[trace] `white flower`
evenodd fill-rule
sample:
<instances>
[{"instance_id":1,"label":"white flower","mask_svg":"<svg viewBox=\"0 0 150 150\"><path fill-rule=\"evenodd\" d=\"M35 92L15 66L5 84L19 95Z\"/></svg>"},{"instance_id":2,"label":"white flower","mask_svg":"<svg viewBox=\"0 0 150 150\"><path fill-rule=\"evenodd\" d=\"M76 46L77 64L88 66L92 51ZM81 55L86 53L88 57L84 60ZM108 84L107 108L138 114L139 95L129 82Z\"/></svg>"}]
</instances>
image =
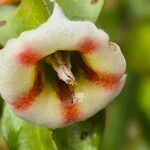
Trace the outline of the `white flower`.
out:
<instances>
[{"instance_id":1,"label":"white flower","mask_svg":"<svg viewBox=\"0 0 150 150\"><path fill-rule=\"evenodd\" d=\"M77 121L84 120L92 116L107 105L112 100L119 94L124 85L126 76L124 74L126 66L126 63L118 45L109 41L109 36L102 30L97 28L93 23L86 21L72 21L67 18L59 7L56 2L52 16L48 20L48 21L36 29L29 31L23 32L18 38L9 40L5 47L0 52L0 93L5 101L6 101L14 112L20 117L33 123L53 128L62 127ZM76 51L78 60L75 60L76 64L74 66L76 71L72 73L70 64L67 57L62 55L67 52ZM43 65L44 61L48 61L57 73L59 78L55 78L51 73L53 69L46 74ZM64 51L58 53L59 50Z\"/></svg>"}]
</instances>

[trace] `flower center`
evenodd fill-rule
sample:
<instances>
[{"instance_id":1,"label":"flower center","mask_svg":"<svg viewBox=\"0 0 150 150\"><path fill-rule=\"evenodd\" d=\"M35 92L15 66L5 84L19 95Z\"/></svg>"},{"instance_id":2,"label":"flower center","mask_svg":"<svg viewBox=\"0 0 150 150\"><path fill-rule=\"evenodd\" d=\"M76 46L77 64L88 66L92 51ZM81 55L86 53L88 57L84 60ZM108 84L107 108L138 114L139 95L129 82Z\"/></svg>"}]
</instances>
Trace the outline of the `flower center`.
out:
<instances>
[{"instance_id":1,"label":"flower center","mask_svg":"<svg viewBox=\"0 0 150 150\"><path fill-rule=\"evenodd\" d=\"M46 62L52 66L52 67L56 72L60 80L64 81L67 84L69 85L67 86L74 87L76 83L75 81L75 78L71 70L72 66L71 67L70 56L69 52L64 52L58 51L51 55L46 58Z\"/></svg>"}]
</instances>

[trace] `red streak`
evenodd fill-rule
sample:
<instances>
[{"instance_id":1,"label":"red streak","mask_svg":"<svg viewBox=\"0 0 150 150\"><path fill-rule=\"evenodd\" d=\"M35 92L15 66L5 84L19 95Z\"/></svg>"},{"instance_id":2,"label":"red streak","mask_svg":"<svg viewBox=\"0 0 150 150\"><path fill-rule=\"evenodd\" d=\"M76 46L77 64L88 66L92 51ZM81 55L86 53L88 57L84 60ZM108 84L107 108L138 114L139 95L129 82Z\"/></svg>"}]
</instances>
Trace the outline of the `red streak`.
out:
<instances>
[{"instance_id":1,"label":"red streak","mask_svg":"<svg viewBox=\"0 0 150 150\"><path fill-rule=\"evenodd\" d=\"M29 66L30 65L34 65L42 58L42 54L40 52L32 50L33 49L27 48L22 52L20 53L18 57L20 62L24 65Z\"/></svg>"},{"instance_id":2,"label":"red streak","mask_svg":"<svg viewBox=\"0 0 150 150\"><path fill-rule=\"evenodd\" d=\"M87 65L85 63L82 59L80 59L80 63L82 68L84 71L87 78L91 81L95 83L101 87L103 87L107 89L112 89L117 88L117 87L119 84L121 77L121 75L105 74L107 73L96 72L93 70Z\"/></svg>"},{"instance_id":3,"label":"red streak","mask_svg":"<svg viewBox=\"0 0 150 150\"><path fill-rule=\"evenodd\" d=\"M80 52L86 53L90 53L96 50L100 44L100 40L96 40L98 39L94 40L87 38L85 38L81 43L80 45L79 43L79 48L78 48Z\"/></svg>"},{"instance_id":4,"label":"red streak","mask_svg":"<svg viewBox=\"0 0 150 150\"><path fill-rule=\"evenodd\" d=\"M78 106L77 103L73 88L69 87L68 84L67 84L64 82L60 80L57 82L59 83L58 90L58 95L60 99L62 102L62 114L64 119L63 120L64 124L72 123L73 122L79 118Z\"/></svg>"},{"instance_id":5,"label":"red streak","mask_svg":"<svg viewBox=\"0 0 150 150\"><path fill-rule=\"evenodd\" d=\"M43 88L42 83L42 76L40 72L38 72L37 77L34 83L32 88L31 89L28 93L25 93L18 97L12 105L13 105L15 109L22 110L27 110L30 105L34 102L36 97L41 93Z\"/></svg>"}]
</instances>

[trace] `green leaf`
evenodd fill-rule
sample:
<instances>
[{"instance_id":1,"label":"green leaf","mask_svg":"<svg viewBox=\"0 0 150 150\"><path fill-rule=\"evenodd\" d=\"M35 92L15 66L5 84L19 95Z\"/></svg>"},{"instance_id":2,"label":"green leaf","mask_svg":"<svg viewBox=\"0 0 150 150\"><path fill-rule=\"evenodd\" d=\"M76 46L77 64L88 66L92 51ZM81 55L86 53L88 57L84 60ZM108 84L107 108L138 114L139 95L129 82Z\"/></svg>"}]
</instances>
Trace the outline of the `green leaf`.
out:
<instances>
[{"instance_id":1,"label":"green leaf","mask_svg":"<svg viewBox=\"0 0 150 150\"><path fill-rule=\"evenodd\" d=\"M70 19L77 20L87 20L91 21L95 23L96 22L101 11L103 7L104 1L106 0L57 0L57 1L59 4L63 9L65 13Z\"/></svg>"},{"instance_id":2,"label":"green leaf","mask_svg":"<svg viewBox=\"0 0 150 150\"><path fill-rule=\"evenodd\" d=\"M104 113L105 115L104 111L101 111L101 112L94 116L94 117L83 122L76 123L72 125L65 128L59 129L54 130L53 135L53 137L56 143L59 150L99 150L101 143L104 127Z\"/></svg>"},{"instance_id":3,"label":"green leaf","mask_svg":"<svg viewBox=\"0 0 150 150\"><path fill-rule=\"evenodd\" d=\"M10 149L11 150L51 150L56 150L56 148L55 144L52 139L51 135L52 133L52 131L46 128L38 126L33 125L27 122L20 119L10 110L8 106L5 106L5 107L2 120L1 123L2 132L5 139Z\"/></svg>"},{"instance_id":4,"label":"green leaf","mask_svg":"<svg viewBox=\"0 0 150 150\"><path fill-rule=\"evenodd\" d=\"M47 19L49 15L45 5L45 1L43 0L23 0L20 6L17 10L11 17L8 21L6 25L5 26L0 28L0 45L4 45L7 41L9 39L16 37L21 33L26 30L29 30L35 28L42 23L47 20Z\"/></svg>"},{"instance_id":5,"label":"green leaf","mask_svg":"<svg viewBox=\"0 0 150 150\"><path fill-rule=\"evenodd\" d=\"M10 17L8 16L11 16L12 12L16 9L16 6L13 5L10 5L6 6L0 7L0 21L5 20L6 20Z\"/></svg>"}]
</instances>

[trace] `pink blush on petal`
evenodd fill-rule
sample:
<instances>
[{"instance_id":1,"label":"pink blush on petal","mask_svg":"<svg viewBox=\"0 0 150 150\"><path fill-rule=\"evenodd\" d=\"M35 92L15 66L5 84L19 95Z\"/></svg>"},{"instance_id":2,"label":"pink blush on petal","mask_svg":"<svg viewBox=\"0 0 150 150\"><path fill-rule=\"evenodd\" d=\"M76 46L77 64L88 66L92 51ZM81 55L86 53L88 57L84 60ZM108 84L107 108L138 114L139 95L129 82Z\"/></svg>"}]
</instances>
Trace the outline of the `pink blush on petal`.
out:
<instances>
[{"instance_id":1,"label":"pink blush on petal","mask_svg":"<svg viewBox=\"0 0 150 150\"><path fill-rule=\"evenodd\" d=\"M25 48L25 50L18 55L18 58L21 64L26 65L24 66L34 65L42 58L42 54L41 53L30 48Z\"/></svg>"},{"instance_id":2,"label":"pink blush on petal","mask_svg":"<svg viewBox=\"0 0 150 150\"><path fill-rule=\"evenodd\" d=\"M86 53L91 53L95 51L100 45L100 40L98 39L99 40L95 39L94 40L86 37L87 38L84 38L80 44L78 46L79 48L77 49L81 52Z\"/></svg>"}]
</instances>

